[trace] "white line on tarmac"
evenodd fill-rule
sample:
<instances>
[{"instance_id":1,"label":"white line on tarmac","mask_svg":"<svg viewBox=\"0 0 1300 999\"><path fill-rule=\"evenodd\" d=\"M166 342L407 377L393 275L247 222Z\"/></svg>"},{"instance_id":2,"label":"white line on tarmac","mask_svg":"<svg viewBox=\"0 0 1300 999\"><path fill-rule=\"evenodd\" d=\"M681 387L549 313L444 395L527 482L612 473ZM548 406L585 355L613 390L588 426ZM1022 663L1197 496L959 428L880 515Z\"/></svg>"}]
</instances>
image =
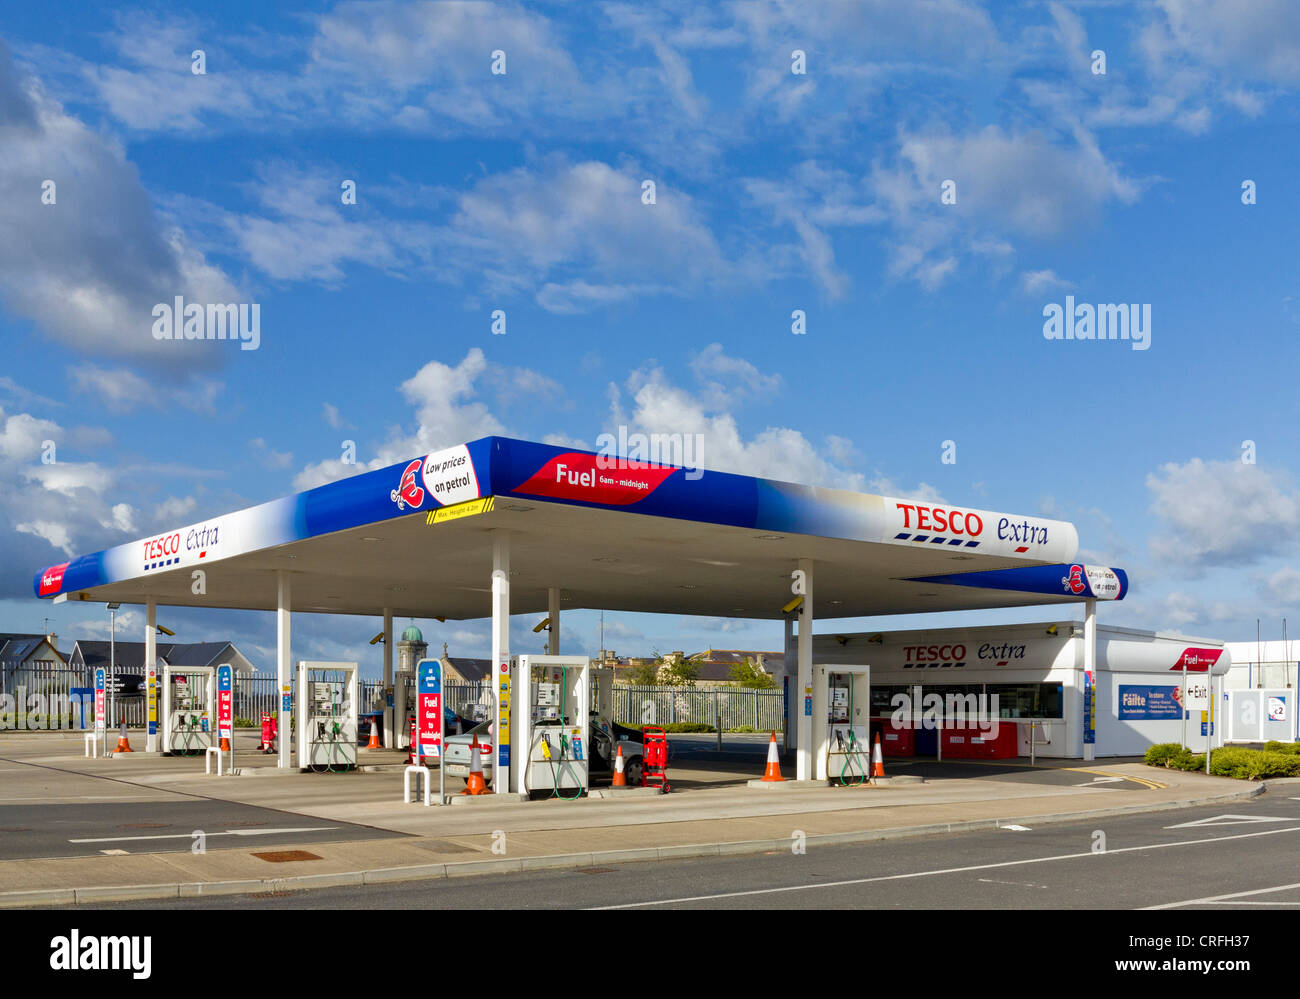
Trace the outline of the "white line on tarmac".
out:
<instances>
[{"instance_id":1,"label":"white line on tarmac","mask_svg":"<svg viewBox=\"0 0 1300 999\"><path fill-rule=\"evenodd\" d=\"M257 836L300 833L335 830L342 827L309 827L245 830L228 830L203 834L208 837L229 835L234 836ZM177 834L71 839L67 842L80 844L87 843L114 842L173 839L193 839L193 832Z\"/></svg>"},{"instance_id":2,"label":"white line on tarmac","mask_svg":"<svg viewBox=\"0 0 1300 999\"><path fill-rule=\"evenodd\" d=\"M1255 895L1284 891L1300 888L1300 883L1292 884L1241 892L1201 898L1153 906L1143 907L1148 910L1171 909L1186 906L1204 904L1219 903ZM1299 904L1297 903L1265 903L1269 904Z\"/></svg>"},{"instance_id":3,"label":"white line on tarmac","mask_svg":"<svg viewBox=\"0 0 1300 999\"><path fill-rule=\"evenodd\" d=\"M595 910L627 909L738 897L859 885L940 875L986 870L1023 865L1085 858L1228 841L1300 831L1300 826L1287 828L1185 841L1112 849L1095 854L1090 851L1071 854L916 872L877 877L828 882L649 901L591 908ZM1182 905L1193 903L1176 903Z\"/></svg>"}]
</instances>

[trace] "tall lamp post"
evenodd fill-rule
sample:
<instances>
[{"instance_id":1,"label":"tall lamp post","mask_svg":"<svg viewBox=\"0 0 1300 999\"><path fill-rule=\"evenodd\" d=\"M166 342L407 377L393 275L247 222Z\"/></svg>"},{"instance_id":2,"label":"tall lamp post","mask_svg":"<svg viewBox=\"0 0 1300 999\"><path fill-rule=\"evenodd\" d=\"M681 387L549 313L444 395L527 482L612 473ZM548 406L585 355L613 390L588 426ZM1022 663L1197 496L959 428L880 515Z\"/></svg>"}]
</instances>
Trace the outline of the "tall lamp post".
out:
<instances>
[{"instance_id":1,"label":"tall lamp post","mask_svg":"<svg viewBox=\"0 0 1300 999\"><path fill-rule=\"evenodd\" d=\"M105 728L111 728L116 711L115 641L115 614L121 605L117 602L111 602L106 605L110 613L110 660L109 683L109 694L110 702L108 723Z\"/></svg>"}]
</instances>

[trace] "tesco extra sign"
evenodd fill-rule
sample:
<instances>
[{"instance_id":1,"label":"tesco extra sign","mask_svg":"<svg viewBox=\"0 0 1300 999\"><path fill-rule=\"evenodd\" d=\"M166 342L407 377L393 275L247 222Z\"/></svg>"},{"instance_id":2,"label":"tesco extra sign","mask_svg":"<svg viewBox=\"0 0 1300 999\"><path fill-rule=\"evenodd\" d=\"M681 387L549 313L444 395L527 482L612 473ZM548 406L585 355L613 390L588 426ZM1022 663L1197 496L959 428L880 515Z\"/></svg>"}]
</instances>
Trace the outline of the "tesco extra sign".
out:
<instances>
[{"instance_id":1,"label":"tesco extra sign","mask_svg":"<svg viewBox=\"0 0 1300 999\"><path fill-rule=\"evenodd\" d=\"M966 656L966 647L962 644L945 644L941 645L917 646L904 646L905 662L956 661L964 660Z\"/></svg>"},{"instance_id":2,"label":"tesco extra sign","mask_svg":"<svg viewBox=\"0 0 1300 999\"><path fill-rule=\"evenodd\" d=\"M977 513L945 508L898 502L895 507L903 512L903 527L909 529L943 532L958 535L964 534L972 538L978 537L982 532L984 525L981 517Z\"/></svg>"}]
</instances>

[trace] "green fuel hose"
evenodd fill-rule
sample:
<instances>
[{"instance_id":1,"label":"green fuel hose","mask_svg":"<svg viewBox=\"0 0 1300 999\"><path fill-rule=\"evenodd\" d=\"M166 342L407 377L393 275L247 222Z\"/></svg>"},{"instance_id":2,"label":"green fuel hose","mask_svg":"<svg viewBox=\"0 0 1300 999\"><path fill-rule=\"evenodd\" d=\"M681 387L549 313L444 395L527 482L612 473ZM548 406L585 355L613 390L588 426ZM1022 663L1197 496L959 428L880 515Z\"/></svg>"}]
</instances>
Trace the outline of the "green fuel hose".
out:
<instances>
[{"instance_id":1,"label":"green fuel hose","mask_svg":"<svg viewBox=\"0 0 1300 999\"><path fill-rule=\"evenodd\" d=\"M554 782L553 797L558 797L564 800L574 800L582 796L584 789L581 778L572 766L568 756L569 740L561 729L560 740L560 764ZM561 697L560 714L561 724L567 724L567 667L561 667L562 680L561 685ZM574 781L576 786L574 793L570 795L561 793L561 779L566 770Z\"/></svg>"},{"instance_id":2,"label":"green fuel hose","mask_svg":"<svg viewBox=\"0 0 1300 999\"><path fill-rule=\"evenodd\" d=\"M850 679L848 706L848 746L838 780L841 786L857 786L866 782L868 775L868 769L859 762L857 767L862 771L859 775L852 772L854 757L861 757L861 751L858 747L853 725L853 687Z\"/></svg>"}]
</instances>

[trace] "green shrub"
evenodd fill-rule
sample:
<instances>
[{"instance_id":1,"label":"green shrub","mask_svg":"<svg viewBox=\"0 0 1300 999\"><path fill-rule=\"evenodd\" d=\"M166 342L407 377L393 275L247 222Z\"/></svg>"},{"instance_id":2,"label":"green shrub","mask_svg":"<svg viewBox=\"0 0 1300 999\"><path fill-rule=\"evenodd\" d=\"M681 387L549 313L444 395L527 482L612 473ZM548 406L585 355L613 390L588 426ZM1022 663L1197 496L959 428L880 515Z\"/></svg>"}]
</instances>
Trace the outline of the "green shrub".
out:
<instances>
[{"instance_id":1,"label":"green shrub","mask_svg":"<svg viewBox=\"0 0 1300 999\"><path fill-rule=\"evenodd\" d=\"M1268 742L1264 746L1264 750L1268 752L1273 752L1291 755L1300 755L1300 743L1286 743L1273 740Z\"/></svg>"},{"instance_id":2,"label":"green shrub","mask_svg":"<svg viewBox=\"0 0 1300 999\"><path fill-rule=\"evenodd\" d=\"M1204 771L1206 762L1204 753L1196 754L1182 748L1180 752L1171 757L1166 765L1170 768L1191 772Z\"/></svg>"},{"instance_id":3,"label":"green shrub","mask_svg":"<svg viewBox=\"0 0 1300 999\"><path fill-rule=\"evenodd\" d=\"M1145 762L1152 766L1167 766L1170 758L1176 754L1182 752L1183 748L1177 743L1153 744L1145 753Z\"/></svg>"},{"instance_id":4,"label":"green shrub","mask_svg":"<svg viewBox=\"0 0 1300 999\"><path fill-rule=\"evenodd\" d=\"M1285 748L1294 745L1273 742L1268 745L1282 748L1259 750L1243 746L1228 746L1215 750L1211 755L1210 770L1212 775L1248 780L1258 780L1276 777L1300 776L1300 755ZM1193 753L1176 744L1168 743L1150 746L1144 760L1150 765L1192 772L1205 771L1205 755Z\"/></svg>"}]
</instances>

